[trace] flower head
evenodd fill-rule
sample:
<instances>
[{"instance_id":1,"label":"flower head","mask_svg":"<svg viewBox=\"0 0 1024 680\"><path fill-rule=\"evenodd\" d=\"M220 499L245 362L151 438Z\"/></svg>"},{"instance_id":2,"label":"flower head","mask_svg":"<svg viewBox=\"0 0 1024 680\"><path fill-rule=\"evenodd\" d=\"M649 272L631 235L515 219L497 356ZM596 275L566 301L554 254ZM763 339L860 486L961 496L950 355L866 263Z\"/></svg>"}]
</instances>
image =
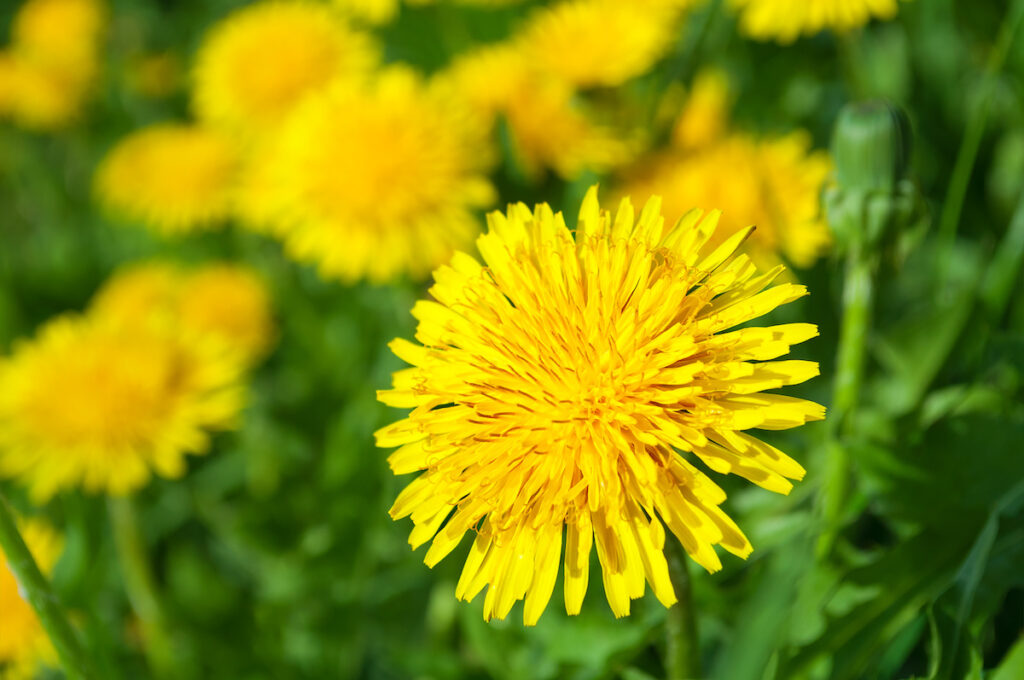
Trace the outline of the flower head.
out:
<instances>
[{"instance_id":1,"label":"flower head","mask_svg":"<svg viewBox=\"0 0 1024 680\"><path fill-rule=\"evenodd\" d=\"M538 10L528 21L520 36L522 49L538 70L555 75L570 84L581 87L618 85L649 70L669 49L678 20L679 12L664 2L623 2L619 0L563 0L555 5Z\"/></svg>"},{"instance_id":2,"label":"flower head","mask_svg":"<svg viewBox=\"0 0 1024 680\"><path fill-rule=\"evenodd\" d=\"M337 80L361 77L376 63L376 50L369 36L352 29L326 5L306 0L269 0L240 9L212 29L200 50L195 69L194 108L201 119L246 132L264 132L281 122L285 115L306 97Z\"/></svg>"},{"instance_id":3,"label":"flower head","mask_svg":"<svg viewBox=\"0 0 1024 680\"><path fill-rule=\"evenodd\" d=\"M723 72L715 70L706 70L697 75L685 104L676 121L672 131L672 141L675 146L685 149L692 149L708 145L717 141L724 137L728 127L731 98L728 79Z\"/></svg>"},{"instance_id":4,"label":"flower head","mask_svg":"<svg viewBox=\"0 0 1024 680\"><path fill-rule=\"evenodd\" d=\"M0 361L0 474L25 480L36 499L46 499L62 488L81 486L89 491L124 494L143 486L153 472L166 477L178 477L185 472L184 454L200 454L209 447L210 431L232 427L242 405L241 364L212 343L185 334L179 329L141 319L131 323L95 316L64 315L47 323L33 340L16 345L12 355Z\"/></svg>"},{"instance_id":5,"label":"flower head","mask_svg":"<svg viewBox=\"0 0 1024 680\"><path fill-rule=\"evenodd\" d=\"M230 213L232 206L234 185L239 161L239 151L228 137L213 129L186 124L158 124L133 132L119 142L108 154L96 171L95 184L99 199L110 211L127 220L138 222L161 233L174 234L214 227Z\"/></svg>"},{"instance_id":6,"label":"flower head","mask_svg":"<svg viewBox=\"0 0 1024 680\"><path fill-rule=\"evenodd\" d=\"M493 124L500 114L507 124L516 160L528 176L537 177L547 168L552 168L561 176L570 179L577 177L585 170L604 171L622 164L632 156L630 144L609 127L598 123L569 85L532 68L517 48L509 44L498 44L467 53L455 61L438 80L454 89L454 95L465 99Z\"/></svg>"},{"instance_id":7,"label":"flower head","mask_svg":"<svg viewBox=\"0 0 1024 680\"><path fill-rule=\"evenodd\" d=\"M740 13L740 28L747 36L762 40L773 40L785 44L792 42L802 35L811 36L827 28L840 33L863 26L873 18L887 20L896 16L898 9L898 0L730 0Z\"/></svg>"},{"instance_id":8,"label":"flower head","mask_svg":"<svg viewBox=\"0 0 1024 680\"><path fill-rule=\"evenodd\" d=\"M489 232L477 240L485 265L462 253L435 272L434 299L414 306L419 344L396 339L391 348L413 367L395 373L393 389L378 394L383 403L413 410L408 417L376 432L379 446L401 446L388 459L395 474L424 471L402 491L390 512L395 519L410 516L415 526L409 539L414 548L434 539L424 561L431 567L453 550L467 531L476 535L455 594L469 600L489 585L483 616L504 618L517 600L525 599L524 621L535 623L552 595L565 538L565 604L570 615L579 612L587 587L591 549L595 544L608 600L616 617L629 614L630 601L643 595L646 581L666 606L676 601L663 552L666 525L696 561L711 572L722 567L714 545L745 558L752 546L720 507L726 494L690 462L696 458L717 472L738 474L768 489L786 493L803 468L780 451L745 432L751 428L784 429L823 417L823 408L811 402L762 391L804 381L819 372L815 362L771 361L817 333L811 324L735 328L807 293L802 286L789 283L771 286L782 266L760 275L747 256L734 254L749 229L710 249L717 214L689 213L673 227L665 228L657 198L648 202L637 220L629 200L623 200L615 216L599 209L595 186L584 199L575 235L545 203L531 212L521 203L489 216Z\"/></svg>"},{"instance_id":9,"label":"flower head","mask_svg":"<svg viewBox=\"0 0 1024 680\"><path fill-rule=\"evenodd\" d=\"M242 357L247 364L255 362L267 352L274 338L274 327L267 290L263 282L255 273L244 267L227 264L211 264L189 269L166 262L155 261L130 266L120 271L107 282L94 298L93 309L97 314L129 323L135 320L147 318L176 327L188 333L218 342L229 351Z\"/></svg>"},{"instance_id":10,"label":"flower head","mask_svg":"<svg viewBox=\"0 0 1024 680\"><path fill-rule=\"evenodd\" d=\"M279 210L279 232L287 251L298 260L316 263L324 276L350 281L364 277L380 283L403 273L421 277L450 256L454 249L468 243L479 230L472 210L493 201L493 190L483 171L491 158L483 123L408 70L395 68L382 73L372 84L340 87L307 101L290 118L278 139L277 150L267 158L277 176L265 183L276 195L269 202Z\"/></svg>"},{"instance_id":11,"label":"flower head","mask_svg":"<svg viewBox=\"0 0 1024 680\"><path fill-rule=\"evenodd\" d=\"M621 194L642 198L657 195L665 197L663 209L668 219L677 219L692 207L729 206L712 242L720 242L751 224L757 227L743 247L758 266L765 268L778 264L781 255L797 267L808 268L830 246L830 234L821 209L820 194L831 168L831 162L825 152L810 152L808 135L797 132L780 138L757 140L747 135L734 134L718 142L689 153L670 153L640 166L620 187Z\"/></svg>"},{"instance_id":12,"label":"flower head","mask_svg":"<svg viewBox=\"0 0 1024 680\"><path fill-rule=\"evenodd\" d=\"M16 50L32 60L63 68L66 72L79 74L84 79L90 79L97 64L97 53L106 25L106 9L99 0L30 0L21 6L12 23L12 44Z\"/></svg>"},{"instance_id":13,"label":"flower head","mask_svg":"<svg viewBox=\"0 0 1024 680\"><path fill-rule=\"evenodd\" d=\"M35 678L41 662L55 661L55 652L32 606L23 598L18 583L9 568L4 553L0 548L0 639L0 675L6 678ZM19 521L19 529L31 554L42 572L47 575L55 564L62 550L62 540L57 533L42 521L34 519Z\"/></svg>"},{"instance_id":14,"label":"flower head","mask_svg":"<svg viewBox=\"0 0 1024 680\"><path fill-rule=\"evenodd\" d=\"M0 115L7 115L17 124L27 129L39 131L50 131L62 128L73 122L80 112L84 92L81 86L68 79L62 71L24 57L20 53L0 50Z\"/></svg>"}]
</instances>

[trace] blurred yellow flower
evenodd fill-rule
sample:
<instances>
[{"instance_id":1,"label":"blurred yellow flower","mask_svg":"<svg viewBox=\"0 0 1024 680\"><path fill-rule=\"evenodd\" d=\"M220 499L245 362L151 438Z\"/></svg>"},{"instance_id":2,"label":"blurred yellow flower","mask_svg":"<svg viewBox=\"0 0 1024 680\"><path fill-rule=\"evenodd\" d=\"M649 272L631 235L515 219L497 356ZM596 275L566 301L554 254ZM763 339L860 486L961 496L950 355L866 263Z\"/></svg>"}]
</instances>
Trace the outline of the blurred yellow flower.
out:
<instances>
[{"instance_id":1,"label":"blurred yellow flower","mask_svg":"<svg viewBox=\"0 0 1024 680\"><path fill-rule=\"evenodd\" d=\"M131 133L110 150L96 171L95 186L98 198L111 212L126 220L140 223L161 233L174 234L217 226L231 212L240 152L228 137L214 129L193 125L168 123L153 125Z\"/></svg>"},{"instance_id":2,"label":"blurred yellow flower","mask_svg":"<svg viewBox=\"0 0 1024 680\"><path fill-rule=\"evenodd\" d=\"M894 18L898 11L898 0L730 0L740 13L740 29L747 35L757 39L772 40L785 44L792 42L802 35L810 36L827 29L842 32L860 27L874 18L885 20Z\"/></svg>"},{"instance_id":3,"label":"blurred yellow flower","mask_svg":"<svg viewBox=\"0 0 1024 680\"><path fill-rule=\"evenodd\" d=\"M22 596L18 583L8 567L4 553L0 548L0 676L8 680L28 680L37 676L39 663L55 663L56 654L33 608ZM63 548L63 542L60 536L43 521L35 519L25 519L19 522L19 529L28 548L40 569L45 575L51 572Z\"/></svg>"},{"instance_id":4,"label":"blurred yellow flower","mask_svg":"<svg viewBox=\"0 0 1024 680\"><path fill-rule=\"evenodd\" d=\"M12 45L16 50L32 61L61 69L68 76L75 75L79 81L92 80L98 65L98 51L106 26L107 15L104 4L98 0L28 0L15 15L11 28Z\"/></svg>"},{"instance_id":5,"label":"blurred yellow flower","mask_svg":"<svg viewBox=\"0 0 1024 680\"><path fill-rule=\"evenodd\" d=\"M514 155L528 176L535 179L547 168L552 168L564 178L573 179L585 170L604 171L625 163L632 155L631 143L614 130L594 121L570 86L531 68L515 45L499 44L471 51L457 58L437 79L444 85L453 89L453 96L463 97L493 125L501 115L509 130Z\"/></svg>"},{"instance_id":6,"label":"blurred yellow flower","mask_svg":"<svg viewBox=\"0 0 1024 680\"><path fill-rule=\"evenodd\" d=\"M49 131L64 127L75 121L98 74L100 62L99 53L106 22L106 12L103 4L97 0L30 0L19 8L12 23L12 41L9 49L0 53L0 115L7 115L18 125L32 130Z\"/></svg>"},{"instance_id":7,"label":"blurred yellow flower","mask_svg":"<svg viewBox=\"0 0 1024 680\"><path fill-rule=\"evenodd\" d=\"M782 268L760 275L747 256L734 254L747 232L735 234L718 248L708 246L718 214L692 211L674 226L666 227L656 198L647 203L638 219L627 199L614 216L599 209L595 186L584 199L575 233L544 203L531 212L523 203L489 215L489 231L477 241L485 266L461 252L434 273L433 299L415 304L418 344L395 339L391 349L413 367L394 373L393 389L379 392L381 402L413 412L376 433L378 446L401 446L388 459L396 475L424 471L401 492L390 512L394 519L410 516L415 526L409 540L414 549L433 539L424 561L432 568L471 532L476 535L455 594L469 601L488 585L483 617L504 618L517 600L525 599L524 623L534 625L547 605L557 578L565 528L564 593L567 612L578 614L587 589L591 548L596 544L606 595L615 616L625 616L648 583L666 607L676 602L663 551L666 524L693 558L710 572L722 568L715 545L744 558L753 550L745 535L719 507L727 495L683 456L685 451L719 473L735 473L767 489L787 494L805 470L782 452L744 432L750 428L785 429L824 417L823 407L804 400L762 392L809 379L818 373L817 363L802 361L764 361L784 356L792 345L817 335L811 323L731 330L807 293L803 286L787 283L769 287Z\"/></svg>"},{"instance_id":8,"label":"blurred yellow flower","mask_svg":"<svg viewBox=\"0 0 1024 680\"><path fill-rule=\"evenodd\" d=\"M16 345L11 356L0 362L0 474L25 481L35 499L43 502L61 489L81 486L88 491L122 495L144 486L153 472L164 477L178 477L185 473L185 454L203 454L209 446L210 431L233 427L242 405L241 364L216 344L186 334L179 329L138 319L131 323L101 317L66 315L51 320L39 331L36 338Z\"/></svg>"},{"instance_id":9,"label":"blurred yellow flower","mask_svg":"<svg viewBox=\"0 0 1024 680\"><path fill-rule=\"evenodd\" d=\"M623 2L619 0L563 0L557 4L537 10L528 20L518 38L524 54L538 70L554 75L572 85L582 87L618 85L649 70L669 49L678 29L680 12L664 2Z\"/></svg>"},{"instance_id":10,"label":"blurred yellow flower","mask_svg":"<svg viewBox=\"0 0 1024 680\"><path fill-rule=\"evenodd\" d=\"M686 102L675 123L672 133L672 144L684 149L691 149L711 144L722 138L727 132L731 107L731 98L728 79L723 72L715 70L705 70L696 77Z\"/></svg>"},{"instance_id":11,"label":"blurred yellow flower","mask_svg":"<svg viewBox=\"0 0 1024 680\"><path fill-rule=\"evenodd\" d=\"M77 84L66 80L63 72L24 58L20 54L0 51L0 115L9 116L18 126L37 131L52 131L66 126L78 117L86 92Z\"/></svg>"},{"instance_id":12,"label":"blurred yellow flower","mask_svg":"<svg viewBox=\"0 0 1024 680\"><path fill-rule=\"evenodd\" d=\"M829 246L831 239L820 205L820 194L831 169L831 163L826 153L809 151L810 141L806 133L796 132L780 138L760 140L741 134L734 134L719 142L689 153L670 153L639 165L618 189L621 194L643 198L655 195L664 197L664 212L668 220L678 219L693 207L727 206L721 225L712 242L725 240L750 224L757 227L743 247L760 268L778 265L780 254L796 267L809 267Z\"/></svg>"},{"instance_id":13,"label":"blurred yellow flower","mask_svg":"<svg viewBox=\"0 0 1024 680\"><path fill-rule=\"evenodd\" d=\"M356 78L366 74L377 63L376 47L369 36L353 29L328 6L307 0L268 0L240 9L215 26L206 37L198 55L195 70L194 109L201 119L248 133L266 132L307 96L340 79Z\"/></svg>"},{"instance_id":14,"label":"blurred yellow flower","mask_svg":"<svg viewBox=\"0 0 1024 680\"><path fill-rule=\"evenodd\" d=\"M147 318L176 327L189 334L206 337L218 342L250 364L263 357L274 339L274 326L269 297L264 283L255 273L245 267L221 263L185 268L169 262L153 261L128 266L111 277L96 295L92 309L100 316L118 319L125 323Z\"/></svg>"},{"instance_id":15,"label":"blurred yellow flower","mask_svg":"<svg viewBox=\"0 0 1024 680\"><path fill-rule=\"evenodd\" d=\"M323 275L349 282L362 278L381 283L400 275L423 276L472 239L479 229L473 210L493 202L495 193L484 172L493 155L482 121L408 70L395 67L380 74L372 84L340 86L305 103L289 120L279 137L277 149L265 159L277 176L264 183L279 195L269 204L280 207L279 233L289 254L300 261L315 263Z\"/></svg>"}]
</instances>

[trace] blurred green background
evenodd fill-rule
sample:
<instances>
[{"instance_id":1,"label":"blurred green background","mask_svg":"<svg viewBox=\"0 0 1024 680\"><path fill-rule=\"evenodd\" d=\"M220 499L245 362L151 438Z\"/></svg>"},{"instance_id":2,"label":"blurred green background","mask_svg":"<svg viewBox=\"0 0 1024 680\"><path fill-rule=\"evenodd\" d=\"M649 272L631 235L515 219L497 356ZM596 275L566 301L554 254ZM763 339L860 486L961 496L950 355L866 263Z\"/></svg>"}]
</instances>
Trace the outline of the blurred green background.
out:
<instances>
[{"instance_id":1,"label":"blurred green background","mask_svg":"<svg viewBox=\"0 0 1024 680\"><path fill-rule=\"evenodd\" d=\"M816 556L820 504L829 493L825 423L770 437L808 468L808 477L786 498L732 478L715 478L730 494L726 506L756 547L749 560L728 559L718 575L693 574L705 675L720 680L814 678L1024 678L1024 299L1019 272L1024 244L1024 37L1014 35L1024 1L917 0L901 4L898 18L841 38L825 33L785 46L744 39L723 3L706 3L689 14L668 57L615 95L648 106L676 82L688 85L703 66L723 67L734 83L734 125L761 133L807 128L819 148L827 147L839 109L849 101L883 96L906 109L914 132L911 172L926 206L924 218L882 246L863 400L846 443L852 465L836 550L828 560ZM648 595L629 619L613 619L594 576L582 615L570 619L555 598L536 628L524 629L514 612L506 622L482 622L481 601L457 603L452 592L469 542L431 571L408 549L406 522L392 523L386 511L405 481L393 477L371 433L396 417L374 398L401 364L385 346L393 337L413 335L412 302L425 294L424 282L346 286L321 280L312 268L288 262L271 239L235 228L170 241L107 221L92 203L92 169L115 140L145 123L187 117L187 90L154 100L125 85L126 65L143 53L168 52L181 64L182 78L206 28L242 2L115 0L101 85L79 124L57 134L31 133L0 123L0 351L60 311L80 309L118 264L160 255L187 262L225 259L253 266L269 283L279 326L278 347L254 373L243 428L217 437L212 454L194 458L183 481L155 480L136 498L184 678L551 678L662 678L663 607ZM42 510L67 539L53 582L108 679L149 677L113 550L103 498L65 492ZM387 61L406 61L430 73L467 46L505 38L534 4L489 10L444 4L403 8L396 22L378 29ZM834 256L799 274L813 295L776 313L774 320L817 322L822 334L794 354L821 362L822 377L791 393L830 404L844 279L842 257ZM595 175L528 183L506 153L496 175L501 201L542 201L572 214ZM967 189L952 239L940 230L959 156ZM31 507L21 488L6 482L3 487L21 510ZM8 0L0 7L0 27L6 26L18 5Z\"/></svg>"}]
</instances>

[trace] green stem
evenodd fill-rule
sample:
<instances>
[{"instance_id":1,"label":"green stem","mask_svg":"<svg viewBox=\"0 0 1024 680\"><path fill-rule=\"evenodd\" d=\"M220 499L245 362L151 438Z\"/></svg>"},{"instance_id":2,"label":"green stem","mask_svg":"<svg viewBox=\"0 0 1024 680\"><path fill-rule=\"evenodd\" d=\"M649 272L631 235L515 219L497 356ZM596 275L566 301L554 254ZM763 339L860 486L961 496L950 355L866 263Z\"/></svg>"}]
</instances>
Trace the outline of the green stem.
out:
<instances>
[{"instance_id":1,"label":"green stem","mask_svg":"<svg viewBox=\"0 0 1024 680\"><path fill-rule=\"evenodd\" d=\"M56 649L64 669L69 678L91 680L98 677L93 670L93 666L61 607L46 578L42 574L18 530L14 517L1 491L0 493L0 545L8 566L15 577L24 596L36 613L43 628Z\"/></svg>"},{"instance_id":2,"label":"green stem","mask_svg":"<svg viewBox=\"0 0 1024 680\"><path fill-rule=\"evenodd\" d=\"M107 500L117 555L126 591L131 606L141 625L144 651L152 672L157 678L178 677L175 647L167 628L166 618L159 597L156 582L131 497L116 498Z\"/></svg>"},{"instance_id":3,"label":"green stem","mask_svg":"<svg viewBox=\"0 0 1024 680\"><path fill-rule=\"evenodd\" d=\"M818 554L822 556L829 554L842 525L842 516L849 490L850 462L846 441L852 432L854 412L857 406L863 380L867 341L874 295L874 260L856 246L848 255L844 280L843 306L832 407L829 422L828 460L822 499L824 526L818 545Z\"/></svg>"},{"instance_id":4,"label":"green stem","mask_svg":"<svg viewBox=\"0 0 1024 680\"><path fill-rule=\"evenodd\" d=\"M856 408L863 380L867 336L869 331L874 294L874 266L871 258L858 249L853 249L848 257L844 280L843 307L831 419L834 430L841 436L848 434L851 423L852 411Z\"/></svg>"},{"instance_id":5,"label":"green stem","mask_svg":"<svg viewBox=\"0 0 1024 680\"><path fill-rule=\"evenodd\" d=\"M665 666L668 680L695 680L701 677L700 653L697 620L692 598L692 591L688 568L688 557L679 542L670 536L666 542L665 551L671 578L678 602L667 610L665 623L666 639Z\"/></svg>"},{"instance_id":6,"label":"green stem","mask_svg":"<svg viewBox=\"0 0 1024 680\"><path fill-rule=\"evenodd\" d=\"M1001 70L1018 29L1024 16L1024 1L1017 0L1009 9L1003 21L997 41L990 54L986 65L984 78L980 86L976 103L969 115L968 124L960 145L939 223L940 253L947 254L954 242L968 186L989 114L990 95L996 78Z\"/></svg>"}]
</instances>

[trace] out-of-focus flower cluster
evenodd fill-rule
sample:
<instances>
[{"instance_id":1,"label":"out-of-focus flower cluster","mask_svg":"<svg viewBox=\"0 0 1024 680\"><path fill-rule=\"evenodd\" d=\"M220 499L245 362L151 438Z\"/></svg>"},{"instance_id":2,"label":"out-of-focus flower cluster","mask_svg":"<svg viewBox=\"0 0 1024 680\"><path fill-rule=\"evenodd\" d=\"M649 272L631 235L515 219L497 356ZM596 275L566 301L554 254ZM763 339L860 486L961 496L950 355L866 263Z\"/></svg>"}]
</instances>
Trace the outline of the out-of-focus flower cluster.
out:
<instances>
[{"instance_id":1,"label":"out-of-focus flower cluster","mask_svg":"<svg viewBox=\"0 0 1024 680\"><path fill-rule=\"evenodd\" d=\"M630 95L631 80L647 76L670 55L687 29L687 16L700 2L692 0L565 0L527 10L502 41L465 45L440 70L427 75L406 64L385 62L378 37L362 26L392 21L398 10L398 2L342 0L278 0L258 2L234 11L209 28L192 64L192 121L167 121L136 131L115 146L96 172L96 196L112 215L171 236L232 223L277 238L290 258L316 266L324 277L351 283L363 278L380 284L401 277L421 279L479 234L480 211L498 202L492 175L501 161L501 177L523 184L604 175L624 194L665 196L666 215L675 220L690 206L723 207L722 239L752 222L759 228L746 248L763 267L783 259L798 267L808 267L829 244L817 200L830 165L824 154L811 151L809 135L799 131L767 137L733 129L729 122L728 79L723 73L705 74L696 81L666 146L651 114ZM851 13L816 9L814 28L846 29L883 11ZM750 3L739 8L741 27L759 10ZM459 1L484 7L508 3Z\"/></svg>"},{"instance_id":2,"label":"out-of-focus flower cluster","mask_svg":"<svg viewBox=\"0 0 1024 680\"><path fill-rule=\"evenodd\" d=\"M0 118L8 117L21 126L35 130L53 130L67 125L78 117L100 71L101 49L107 21L107 9L101 0L30 0L20 7L12 23L10 41L6 48L0 50Z\"/></svg>"},{"instance_id":3,"label":"out-of-focus flower cluster","mask_svg":"<svg viewBox=\"0 0 1024 680\"><path fill-rule=\"evenodd\" d=\"M85 313L59 315L40 328L35 338L15 344L11 355L0 360L0 475L23 481L40 502L67 488L122 495L142 487L153 474L176 478L185 473L185 454L202 454L209 448L211 432L235 426L243 403L246 369L262 357L275 338L268 295L258 276L239 266L214 264L188 269L168 263L156 262L131 266L108 280Z\"/></svg>"}]
</instances>

